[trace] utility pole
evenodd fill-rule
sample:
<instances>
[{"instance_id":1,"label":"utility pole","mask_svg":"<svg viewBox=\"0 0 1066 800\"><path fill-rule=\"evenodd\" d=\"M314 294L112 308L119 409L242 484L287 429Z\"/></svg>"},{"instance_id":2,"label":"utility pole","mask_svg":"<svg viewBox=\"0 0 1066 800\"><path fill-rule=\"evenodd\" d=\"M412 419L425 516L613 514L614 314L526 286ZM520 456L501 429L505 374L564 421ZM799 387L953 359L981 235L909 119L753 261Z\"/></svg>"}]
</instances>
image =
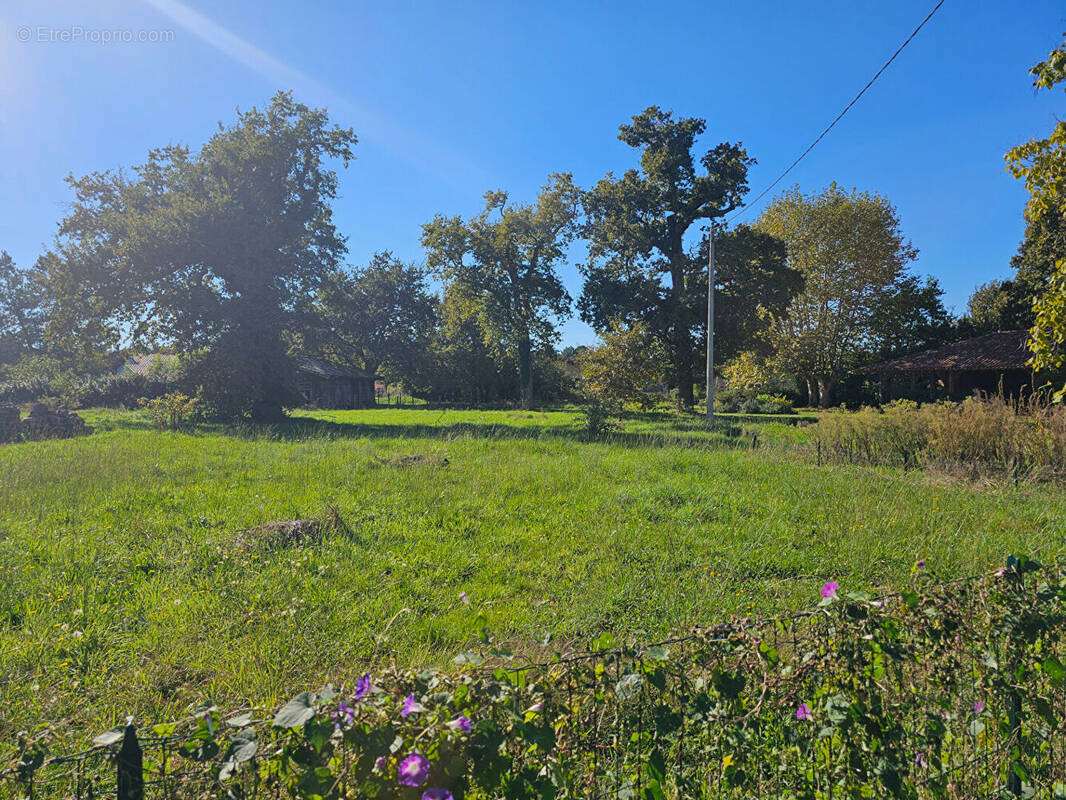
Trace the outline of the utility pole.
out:
<instances>
[{"instance_id":1,"label":"utility pole","mask_svg":"<svg viewBox=\"0 0 1066 800\"><path fill-rule=\"evenodd\" d=\"M712 422L714 414L713 353L714 288L715 273L714 258L714 223L712 219L708 229L708 276L707 299L706 368L706 422Z\"/></svg>"}]
</instances>

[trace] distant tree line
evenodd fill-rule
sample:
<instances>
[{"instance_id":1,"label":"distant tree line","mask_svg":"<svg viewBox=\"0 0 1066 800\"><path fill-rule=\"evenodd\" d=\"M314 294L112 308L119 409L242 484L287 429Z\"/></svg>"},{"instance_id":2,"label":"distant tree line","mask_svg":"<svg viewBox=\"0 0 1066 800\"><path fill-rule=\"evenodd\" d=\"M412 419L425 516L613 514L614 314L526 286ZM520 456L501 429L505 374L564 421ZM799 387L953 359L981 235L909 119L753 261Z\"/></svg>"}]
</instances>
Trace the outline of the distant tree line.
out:
<instances>
[{"instance_id":1,"label":"distant tree line","mask_svg":"<svg viewBox=\"0 0 1066 800\"><path fill-rule=\"evenodd\" d=\"M739 386L769 381L799 401L829 405L863 396L859 365L993 330L1031 328L1041 363L1061 363L1066 285L1066 201L1061 190L1064 123L1046 140L1030 142L1008 153L1009 164L1032 190L1025 234L1008 279L977 287L963 316L955 318L943 307L941 286L908 270L918 252L904 236L898 212L884 196L831 185L816 193L790 189L772 201L754 223L731 226L724 221L743 204L752 159L740 143L725 142L697 152L706 122L650 107L620 127L619 138L638 152L638 164L583 191L568 173L552 174L532 204L513 203L505 191L488 191L483 212L468 218L439 215L422 226L425 265L404 263L384 249L363 266L346 265L347 243L331 217L339 179L333 165L347 166L357 143L355 132L332 124L327 114L279 92L265 109L239 113L235 123L216 132L198 151L174 145L151 151L143 165L67 179L75 197L51 248L26 270L0 252L0 373L4 380L109 375L130 351L180 353L177 382L220 418L272 421L300 402L294 372L297 357L311 357L387 380L420 397L476 404L510 402L526 407L574 396L581 371L585 388L636 402L671 391L679 410L692 409L702 391L707 291L707 224L716 225L716 360ZM559 275L577 240L588 246L576 311L601 337L601 345L558 353L559 327L575 306ZM1065 79L1062 47L1033 70L1036 85L1050 89Z\"/></svg>"}]
</instances>

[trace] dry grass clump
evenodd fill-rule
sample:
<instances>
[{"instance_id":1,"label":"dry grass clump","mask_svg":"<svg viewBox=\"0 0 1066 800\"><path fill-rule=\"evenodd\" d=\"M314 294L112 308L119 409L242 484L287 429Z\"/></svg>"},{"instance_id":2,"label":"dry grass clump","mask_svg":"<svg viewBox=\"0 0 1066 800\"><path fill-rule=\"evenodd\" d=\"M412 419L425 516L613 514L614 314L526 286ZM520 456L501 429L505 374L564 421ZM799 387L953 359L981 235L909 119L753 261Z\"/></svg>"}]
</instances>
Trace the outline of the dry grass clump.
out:
<instances>
[{"instance_id":1,"label":"dry grass clump","mask_svg":"<svg viewBox=\"0 0 1066 800\"><path fill-rule=\"evenodd\" d=\"M1038 396L1022 403L996 396L971 397L960 403L948 402L920 405L907 400L896 401L880 409L864 408L857 412L828 415L811 428L812 438L820 457L833 461L934 468L956 472L1001 472L1017 477L1042 478L1066 475L1066 407L1043 404Z\"/></svg>"}]
</instances>

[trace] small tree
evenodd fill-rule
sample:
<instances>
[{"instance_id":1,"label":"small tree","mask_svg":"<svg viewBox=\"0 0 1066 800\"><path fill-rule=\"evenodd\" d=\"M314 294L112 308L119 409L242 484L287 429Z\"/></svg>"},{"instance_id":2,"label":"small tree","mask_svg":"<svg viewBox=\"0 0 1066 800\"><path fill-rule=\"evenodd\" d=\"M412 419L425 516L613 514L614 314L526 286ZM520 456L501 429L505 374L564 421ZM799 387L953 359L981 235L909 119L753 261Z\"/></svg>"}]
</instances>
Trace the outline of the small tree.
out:
<instances>
[{"instance_id":1,"label":"small tree","mask_svg":"<svg viewBox=\"0 0 1066 800\"><path fill-rule=\"evenodd\" d=\"M772 335L779 366L806 379L811 404L831 405L833 384L875 346L879 326L886 324L877 317L891 295L900 291L905 266L918 252L904 239L896 210L884 196L858 191L846 192L834 183L821 193L805 195L796 188L775 199L762 214L756 227L786 242L790 265L804 276L804 289L791 302L785 312L773 318Z\"/></svg>"},{"instance_id":2,"label":"small tree","mask_svg":"<svg viewBox=\"0 0 1066 800\"><path fill-rule=\"evenodd\" d=\"M657 391L664 381L664 366L669 363L661 343L639 323L625 327L617 326L601 333L602 345L584 350L579 359L582 377L588 393L601 402L618 407L629 401L646 408L655 404L661 397Z\"/></svg>"}]
</instances>

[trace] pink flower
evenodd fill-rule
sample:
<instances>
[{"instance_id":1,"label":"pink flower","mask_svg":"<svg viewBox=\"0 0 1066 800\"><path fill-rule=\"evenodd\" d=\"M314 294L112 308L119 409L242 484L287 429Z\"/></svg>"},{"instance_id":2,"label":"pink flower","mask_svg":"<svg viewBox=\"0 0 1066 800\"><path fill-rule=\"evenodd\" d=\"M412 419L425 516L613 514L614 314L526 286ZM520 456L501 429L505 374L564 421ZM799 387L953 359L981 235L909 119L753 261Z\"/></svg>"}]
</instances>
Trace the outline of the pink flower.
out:
<instances>
[{"instance_id":1,"label":"pink flower","mask_svg":"<svg viewBox=\"0 0 1066 800\"><path fill-rule=\"evenodd\" d=\"M459 599L462 603L466 605L470 605L470 601L468 596L465 591L459 594Z\"/></svg>"},{"instance_id":2,"label":"pink flower","mask_svg":"<svg viewBox=\"0 0 1066 800\"><path fill-rule=\"evenodd\" d=\"M796 713L796 720L809 720L813 719L813 715L806 703L801 703L798 707Z\"/></svg>"},{"instance_id":3,"label":"pink flower","mask_svg":"<svg viewBox=\"0 0 1066 800\"><path fill-rule=\"evenodd\" d=\"M526 711L528 713L540 713L543 709L543 702L539 701L529 707Z\"/></svg>"},{"instance_id":4,"label":"pink flower","mask_svg":"<svg viewBox=\"0 0 1066 800\"><path fill-rule=\"evenodd\" d=\"M426 711L423 705L417 701L416 701L412 692L405 700L403 708L400 715L405 718L411 714Z\"/></svg>"},{"instance_id":5,"label":"pink flower","mask_svg":"<svg viewBox=\"0 0 1066 800\"><path fill-rule=\"evenodd\" d=\"M401 762L398 768L398 781L400 785L416 787L423 785L428 777L430 769L430 761L422 755L417 753L411 753Z\"/></svg>"},{"instance_id":6,"label":"pink flower","mask_svg":"<svg viewBox=\"0 0 1066 800\"><path fill-rule=\"evenodd\" d=\"M978 700L973 703L973 712L976 716L980 714L985 710L986 706L985 702Z\"/></svg>"},{"instance_id":7,"label":"pink flower","mask_svg":"<svg viewBox=\"0 0 1066 800\"><path fill-rule=\"evenodd\" d=\"M821 590L822 597L828 599L836 596L839 585L837 581L829 581L824 584Z\"/></svg>"}]
</instances>

